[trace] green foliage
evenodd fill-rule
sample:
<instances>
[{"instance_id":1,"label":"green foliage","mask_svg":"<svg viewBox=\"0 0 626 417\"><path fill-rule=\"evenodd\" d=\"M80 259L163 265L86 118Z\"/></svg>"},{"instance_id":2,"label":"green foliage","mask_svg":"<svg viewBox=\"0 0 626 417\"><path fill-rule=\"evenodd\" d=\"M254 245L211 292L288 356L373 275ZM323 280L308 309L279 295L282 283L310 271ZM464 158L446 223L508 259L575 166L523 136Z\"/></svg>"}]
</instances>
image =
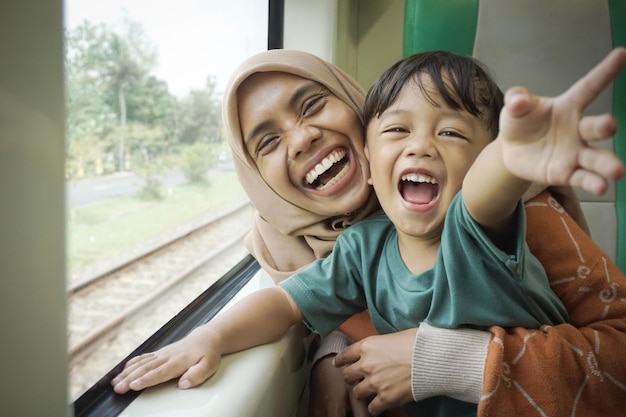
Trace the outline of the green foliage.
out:
<instances>
[{"instance_id":1,"label":"green foliage","mask_svg":"<svg viewBox=\"0 0 626 417\"><path fill-rule=\"evenodd\" d=\"M81 178L102 175L113 170L112 164L107 162L107 149L108 145L106 140L101 140L97 137L91 136L85 136L82 140L69 142L68 155L66 159L66 178Z\"/></svg>"},{"instance_id":2,"label":"green foliage","mask_svg":"<svg viewBox=\"0 0 626 417\"><path fill-rule=\"evenodd\" d=\"M208 177L209 169L217 166L217 160L219 145L215 144L211 144L204 142L197 142L190 145L180 146L178 154L178 165L182 170L188 182L196 184L201 183L208 184Z\"/></svg>"},{"instance_id":3,"label":"green foliage","mask_svg":"<svg viewBox=\"0 0 626 417\"><path fill-rule=\"evenodd\" d=\"M98 56L95 46L100 44L106 36L106 28L102 25L95 26L86 22L72 33L66 35L66 94L68 114L67 128L67 140L68 162L71 166L66 169L71 177L82 176L86 173L96 174L82 165L96 158L92 155L84 155L96 145L98 138L102 137L117 124L115 110L104 100L103 95L105 88L95 68L101 60ZM101 150L108 146L97 146Z\"/></svg>"},{"instance_id":4,"label":"green foliage","mask_svg":"<svg viewBox=\"0 0 626 417\"><path fill-rule=\"evenodd\" d=\"M169 144L163 127L153 127L139 123L133 123L126 128L126 135L131 157L131 163L129 164L133 173L143 179L144 183L140 195L143 199L152 200L159 200L163 197L162 192L162 183L161 178L165 171L171 164L168 149Z\"/></svg>"},{"instance_id":5,"label":"green foliage","mask_svg":"<svg viewBox=\"0 0 626 417\"><path fill-rule=\"evenodd\" d=\"M140 23L124 20L114 26L86 22L66 35L67 147L67 178L99 175L131 169L145 179L150 195L154 198L158 196L159 176L170 163L170 149L177 144L218 143L222 141L220 132L221 108L214 81L209 76L205 89L190 92L187 97L180 99L170 94L166 82L151 74L157 59L156 48L148 42Z\"/></svg>"},{"instance_id":6,"label":"green foliage","mask_svg":"<svg viewBox=\"0 0 626 417\"><path fill-rule=\"evenodd\" d=\"M126 95L127 109L127 117L129 122L139 122L146 125L158 126L164 128L173 124L174 115L174 111L176 107L177 101L168 91L167 83L150 75L136 84L131 85Z\"/></svg>"},{"instance_id":7,"label":"green foliage","mask_svg":"<svg viewBox=\"0 0 626 417\"><path fill-rule=\"evenodd\" d=\"M215 82L211 78L207 79L206 88L202 90L192 90L189 95L180 102L177 114L177 138L179 143L189 144L202 141L213 143L218 143L222 142L220 131L221 115L221 110L220 103L215 90Z\"/></svg>"}]
</instances>

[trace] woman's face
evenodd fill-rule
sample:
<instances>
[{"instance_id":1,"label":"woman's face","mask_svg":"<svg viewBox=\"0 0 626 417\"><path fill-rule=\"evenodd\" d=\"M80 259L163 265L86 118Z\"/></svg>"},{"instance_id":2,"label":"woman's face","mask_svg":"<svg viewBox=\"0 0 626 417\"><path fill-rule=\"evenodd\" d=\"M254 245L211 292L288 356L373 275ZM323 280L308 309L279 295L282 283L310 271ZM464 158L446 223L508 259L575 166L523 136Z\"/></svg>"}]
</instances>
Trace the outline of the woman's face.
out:
<instances>
[{"instance_id":1,"label":"woman's face","mask_svg":"<svg viewBox=\"0 0 626 417\"><path fill-rule=\"evenodd\" d=\"M293 204L317 214L331 216L352 212L365 203L371 191L367 182L369 171L363 148L363 134L360 120L353 110L319 83L286 73L270 72L254 74L242 83L238 90L238 109L244 145L266 183L279 195Z\"/></svg>"}]
</instances>

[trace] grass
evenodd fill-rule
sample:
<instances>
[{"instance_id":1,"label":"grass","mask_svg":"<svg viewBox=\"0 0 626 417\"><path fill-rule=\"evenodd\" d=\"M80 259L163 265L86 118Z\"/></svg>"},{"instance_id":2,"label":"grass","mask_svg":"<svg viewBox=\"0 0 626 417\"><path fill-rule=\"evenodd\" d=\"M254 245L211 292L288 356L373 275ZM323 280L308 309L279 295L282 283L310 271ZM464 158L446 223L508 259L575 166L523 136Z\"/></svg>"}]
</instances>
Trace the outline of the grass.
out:
<instances>
[{"instance_id":1,"label":"grass","mask_svg":"<svg viewBox=\"0 0 626 417\"><path fill-rule=\"evenodd\" d=\"M82 270L91 264L113 257L129 249L155 238L173 228L190 222L223 205L243 199L245 195L238 182L234 171L217 171L211 174L209 185L196 185L188 184L172 187L165 192L162 201L143 201L137 196L132 196L117 198L75 209L67 215L68 266L70 273Z\"/></svg>"}]
</instances>

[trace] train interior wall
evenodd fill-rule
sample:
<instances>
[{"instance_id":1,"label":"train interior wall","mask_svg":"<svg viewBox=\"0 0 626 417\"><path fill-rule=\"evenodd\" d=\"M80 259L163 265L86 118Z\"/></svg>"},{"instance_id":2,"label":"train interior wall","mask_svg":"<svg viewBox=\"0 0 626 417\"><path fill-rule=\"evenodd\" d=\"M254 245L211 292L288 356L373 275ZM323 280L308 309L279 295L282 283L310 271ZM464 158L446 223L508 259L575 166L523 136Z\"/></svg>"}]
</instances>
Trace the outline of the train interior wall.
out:
<instances>
[{"instance_id":1,"label":"train interior wall","mask_svg":"<svg viewBox=\"0 0 626 417\"><path fill-rule=\"evenodd\" d=\"M57 416L70 415L67 399L67 372L65 303L64 184L64 132L62 0L7 0L0 5L0 225L0 327L3 333L0 348L2 379L0 394L0 414L4 416Z\"/></svg>"}]
</instances>

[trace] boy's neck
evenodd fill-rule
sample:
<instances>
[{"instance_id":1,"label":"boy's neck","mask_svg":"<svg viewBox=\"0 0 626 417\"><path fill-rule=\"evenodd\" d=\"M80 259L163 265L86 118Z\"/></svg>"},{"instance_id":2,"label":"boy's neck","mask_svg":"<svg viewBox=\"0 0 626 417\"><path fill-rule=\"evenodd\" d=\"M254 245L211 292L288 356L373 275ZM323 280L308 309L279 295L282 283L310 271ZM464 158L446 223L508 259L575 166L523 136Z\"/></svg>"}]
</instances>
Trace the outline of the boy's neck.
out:
<instances>
[{"instance_id":1,"label":"boy's neck","mask_svg":"<svg viewBox=\"0 0 626 417\"><path fill-rule=\"evenodd\" d=\"M440 243L440 234L431 238L420 238L404 236L400 234L398 236L398 246L401 258L407 268L411 273L416 275L432 268L435 264Z\"/></svg>"}]
</instances>

